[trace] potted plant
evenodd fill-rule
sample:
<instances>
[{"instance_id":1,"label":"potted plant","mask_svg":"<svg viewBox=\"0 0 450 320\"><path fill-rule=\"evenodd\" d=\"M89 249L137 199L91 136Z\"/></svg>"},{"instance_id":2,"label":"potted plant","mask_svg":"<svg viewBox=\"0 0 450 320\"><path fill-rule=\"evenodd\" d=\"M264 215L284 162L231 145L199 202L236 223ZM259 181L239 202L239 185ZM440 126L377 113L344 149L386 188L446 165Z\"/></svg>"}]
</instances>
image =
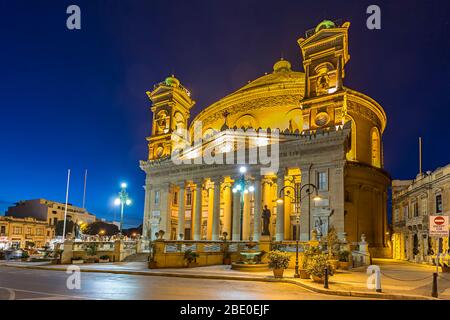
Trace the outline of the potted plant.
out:
<instances>
[{"instance_id":1,"label":"potted plant","mask_svg":"<svg viewBox=\"0 0 450 320\"><path fill-rule=\"evenodd\" d=\"M187 267L191 267L198 266L198 264L196 261L196 260L199 256L199 254L195 252L190 249L187 249L184 254L185 266Z\"/></svg>"},{"instance_id":2,"label":"potted plant","mask_svg":"<svg viewBox=\"0 0 450 320\"><path fill-rule=\"evenodd\" d=\"M284 270L288 268L289 266L290 256L288 253L276 250L275 250L268 252L269 269L273 269L273 273L275 278L282 278L283 276Z\"/></svg>"},{"instance_id":3,"label":"potted plant","mask_svg":"<svg viewBox=\"0 0 450 320\"><path fill-rule=\"evenodd\" d=\"M301 279L310 279L311 275L309 274L307 270L309 259L313 256L321 253L320 248L317 246L312 246L304 250L303 255L301 266L299 273Z\"/></svg>"},{"instance_id":4,"label":"potted plant","mask_svg":"<svg viewBox=\"0 0 450 320\"><path fill-rule=\"evenodd\" d=\"M326 267L328 270L328 274L329 276L333 275L334 271L334 267L333 266L328 259L328 255L326 254L316 254L318 255L311 256L309 259L308 264L307 271L311 276L312 280L316 282L320 282L320 283L324 281L325 271Z\"/></svg>"},{"instance_id":5,"label":"potted plant","mask_svg":"<svg viewBox=\"0 0 450 320\"><path fill-rule=\"evenodd\" d=\"M164 240L163 238L165 234L165 231L164 230L160 230L154 235L157 235L157 240Z\"/></svg>"},{"instance_id":6,"label":"potted plant","mask_svg":"<svg viewBox=\"0 0 450 320\"><path fill-rule=\"evenodd\" d=\"M339 263L339 259L338 261L337 257L339 250L339 241L337 233L335 228L331 226L326 237L326 240L328 252L328 259L331 264L332 264L334 269L338 268Z\"/></svg>"},{"instance_id":7,"label":"potted plant","mask_svg":"<svg viewBox=\"0 0 450 320\"><path fill-rule=\"evenodd\" d=\"M441 268L443 273L450 273L450 267L447 263L443 262Z\"/></svg>"},{"instance_id":8,"label":"potted plant","mask_svg":"<svg viewBox=\"0 0 450 320\"><path fill-rule=\"evenodd\" d=\"M72 261L72 264L83 264L84 262L83 258L81 257L73 257L71 261Z\"/></svg>"},{"instance_id":9,"label":"potted plant","mask_svg":"<svg viewBox=\"0 0 450 320\"><path fill-rule=\"evenodd\" d=\"M350 252L346 250L342 250L344 251L340 251L338 255L339 259L339 268L345 270L349 270L351 265L350 258Z\"/></svg>"},{"instance_id":10,"label":"potted plant","mask_svg":"<svg viewBox=\"0 0 450 320\"><path fill-rule=\"evenodd\" d=\"M109 255L103 255L99 257L99 263L106 263L110 262L110 259Z\"/></svg>"},{"instance_id":11,"label":"potted plant","mask_svg":"<svg viewBox=\"0 0 450 320\"><path fill-rule=\"evenodd\" d=\"M96 258L97 251L97 247L98 247L96 243L88 243L85 250L87 255L87 260L86 258L87 263L94 263L98 261L98 258Z\"/></svg>"}]
</instances>

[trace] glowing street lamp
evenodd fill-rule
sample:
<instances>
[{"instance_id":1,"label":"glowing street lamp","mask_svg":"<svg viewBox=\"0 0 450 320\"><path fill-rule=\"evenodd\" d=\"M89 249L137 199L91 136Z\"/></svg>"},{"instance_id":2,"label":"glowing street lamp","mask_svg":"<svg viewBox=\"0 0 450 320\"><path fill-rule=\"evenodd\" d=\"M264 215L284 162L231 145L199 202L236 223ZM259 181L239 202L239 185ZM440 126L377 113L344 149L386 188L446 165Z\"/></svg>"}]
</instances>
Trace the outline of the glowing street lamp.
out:
<instances>
[{"instance_id":1,"label":"glowing street lamp","mask_svg":"<svg viewBox=\"0 0 450 320\"><path fill-rule=\"evenodd\" d=\"M297 224L296 231L296 254L295 271L294 278L300 278L299 271L299 259L298 255L299 251L299 245L300 223L300 205L302 200L301 195L304 188L306 188L305 192L309 199L310 199L311 194L315 193L313 200L316 201L322 200L318 193L318 189L315 184L308 183L310 184L305 184L300 187L284 186L279 192L278 199L275 201L279 204L282 204L284 201L284 197L287 196L293 199L296 206L297 215L296 220ZM290 196L288 191L286 195L284 194L284 190L288 188L292 189L294 192L294 197ZM310 206L308 206L308 216L310 216Z\"/></svg>"},{"instance_id":2,"label":"glowing street lamp","mask_svg":"<svg viewBox=\"0 0 450 320\"><path fill-rule=\"evenodd\" d=\"M120 234L122 234L123 224L123 220L124 208L125 204L126 206L130 206L132 203L131 199L129 199L127 191L126 192L127 184L125 183L121 183L121 190L119 193L119 197L115 199L114 204L121 207L121 211L120 230Z\"/></svg>"},{"instance_id":3,"label":"glowing street lamp","mask_svg":"<svg viewBox=\"0 0 450 320\"><path fill-rule=\"evenodd\" d=\"M239 169L240 174L241 173L240 177L236 180L232 190L233 193L240 192L241 192L240 199L240 204L241 202L240 209L240 238L242 241L243 233L243 221L244 211L243 213L244 207L244 195L250 193L248 192L253 193L255 190L254 186L249 184L245 177L245 173L247 172L247 168L245 166L241 166Z\"/></svg>"}]
</instances>

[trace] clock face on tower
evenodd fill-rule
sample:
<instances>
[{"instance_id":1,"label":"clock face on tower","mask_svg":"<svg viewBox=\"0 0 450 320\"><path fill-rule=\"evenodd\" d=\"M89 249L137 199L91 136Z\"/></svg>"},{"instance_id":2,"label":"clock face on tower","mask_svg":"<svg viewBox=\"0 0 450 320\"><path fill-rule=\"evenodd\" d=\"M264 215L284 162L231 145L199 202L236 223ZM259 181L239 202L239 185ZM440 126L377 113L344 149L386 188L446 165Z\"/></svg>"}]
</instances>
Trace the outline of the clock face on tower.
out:
<instances>
[{"instance_id":1,"label":"clock face on tower","mask_svg":"<svg viewBox=\"0 0 450 320\"><path fill-rule=\"evenodd\" d=\"M325 112L320 112L320 113L316 115L315 120L315 124L319 127L321 127L325 125L329 122L329 117L327 113Z\"/></svg>"},{"instance_id":2,"label":"clock face on tower","mask_svg":"<svg viewBox=\"0 0 450 320\"><path fill-rule=\"evenodd\" d=\"M162 145L159 145L156 149L156 155L157 157L161 157L163 155L164 149Z\"/></svg>"}]
</instances>

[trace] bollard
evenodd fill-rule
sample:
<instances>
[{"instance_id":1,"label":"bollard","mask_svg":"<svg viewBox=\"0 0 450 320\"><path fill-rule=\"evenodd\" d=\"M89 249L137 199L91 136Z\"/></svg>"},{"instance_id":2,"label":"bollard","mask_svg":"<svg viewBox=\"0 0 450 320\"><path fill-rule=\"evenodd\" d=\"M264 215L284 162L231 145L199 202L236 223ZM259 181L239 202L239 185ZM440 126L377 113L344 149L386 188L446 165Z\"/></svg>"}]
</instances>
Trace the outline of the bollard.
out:
<instances>
[{"instance_id":1,"label":"bollard","mask_svg":"<svg viewBox=\"0 0 450 320\"><path fill-rule=\"evenodd\" d=\"M432 297L438 298L438 294L437 281L438 274L437 273L433 273L433 277L432 292Z\"/></svg>"},{"instance_id":2,"label":"bollard","mask_svg":"<svg viewBox=\"0 0 450 320\"><path fill-rule=\"evenodd\" d=\"M324 282L324 288L327 289L329 288L328 281L328 267L325 267L325 271Z\"/></svg>"}]
</instances>

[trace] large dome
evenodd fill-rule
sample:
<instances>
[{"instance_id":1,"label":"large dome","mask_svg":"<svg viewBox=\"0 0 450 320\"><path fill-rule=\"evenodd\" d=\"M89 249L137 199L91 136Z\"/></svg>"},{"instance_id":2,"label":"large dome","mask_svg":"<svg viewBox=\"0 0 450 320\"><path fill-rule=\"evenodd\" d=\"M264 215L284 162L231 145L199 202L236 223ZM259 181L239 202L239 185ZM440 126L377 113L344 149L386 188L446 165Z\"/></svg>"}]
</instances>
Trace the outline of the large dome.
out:
<instances>
[{"instance_id":1,"label":"large dome","mask_svg":"<svg viewBox=\"0 0 450 320\"><path fill-rule=\"evenodd\" d=\"M279 128L283 130L289 128L302 130L302 120L299 103L304 94L304 85L305 77L304 73L291 70L291 64L287 61L282 59L274 64L272 73L263 76L249 83L235 92L212 104L199 113L193 121L202 121L203 132L219 131L225 123L226 117L228 127L247 127L260 128Z\"/></svg>"}]
</instances>

